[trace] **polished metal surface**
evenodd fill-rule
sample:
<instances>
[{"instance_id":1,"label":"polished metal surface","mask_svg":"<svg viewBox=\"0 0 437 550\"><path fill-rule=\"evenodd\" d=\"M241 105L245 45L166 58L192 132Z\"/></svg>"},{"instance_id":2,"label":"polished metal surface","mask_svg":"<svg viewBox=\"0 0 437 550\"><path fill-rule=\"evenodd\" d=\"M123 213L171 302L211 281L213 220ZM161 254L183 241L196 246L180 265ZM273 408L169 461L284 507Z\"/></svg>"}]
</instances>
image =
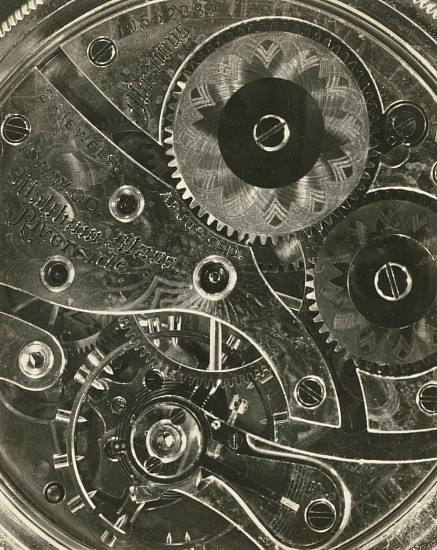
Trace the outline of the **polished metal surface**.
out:
<instances>
[{"instance_id":1,"label":"polished metal surface","mask_svg":"<svg viewBox=\"0 0 437 550\"><path fill-rule=\"evenodd\" d=\"M236 550L434 550L437 546L434 509L437 503L437 295L436 32L437 4L431 0L243 0L239 1L29 0L22 7L7 3L0 7L0 301L0 548L35 550Z\"/></svg>"}]
</instances>

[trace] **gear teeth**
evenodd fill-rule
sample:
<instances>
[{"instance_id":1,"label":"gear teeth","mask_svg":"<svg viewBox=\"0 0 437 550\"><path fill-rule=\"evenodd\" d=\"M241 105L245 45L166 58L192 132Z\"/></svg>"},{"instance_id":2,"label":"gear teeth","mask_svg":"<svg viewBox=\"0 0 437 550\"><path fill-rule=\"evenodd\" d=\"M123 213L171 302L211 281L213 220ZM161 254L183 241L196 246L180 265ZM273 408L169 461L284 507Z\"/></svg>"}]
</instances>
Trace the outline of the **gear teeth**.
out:
<instances>
[{"instance_id":1,"label":"gear teeth","mask_svg":"<svg viewBox=\"0 0 437 550\"><path fill-rule=\"evenodd\" d=\"M84 353L86 356L93 352L96 348L99 337L101 332L97 332L97 333L90 336L86 338L76 341L75 344L76 350L80 353Z\"/></svg>"},{"instance_id":2,"label":"gear teeth","mask_svg":"<svg viewBox=\"0 0 437 550\"><path fill-rule=\"evenodd\" d=\"M220 372L208 371L206 370L198 373L180 365L171 364L164 367L160 366L156 366L165 377L171 381L177 383L185 383L193 387L198 387L202 386L208 389L213 387L219 384L224 387L234 387L243 384L247 385L252 381L256 379L263 378L270 369L265 365L257 366L250 365L246 368L243 366L235 372L225 370ZM139 326L134 317L126 317L119 320L119 325L125 332L125 337L139 354L141 358L147 358L147 361L153 361L154 357L147 344ZM238 349L239 345L236 345L242 342L237 338L227 344L234 349ZM152 339L155 332L151 333Z\"/></svg>"},{"instance_id":3,"label":"gear teeth","mask_svg":"<svg viewBox=\"0 0 437 550\"><path fill-rule=\"evenodd\" d=\"M229 237L233 237L231 236L235 233L235 229L231 227L227 226L227 236Z\"/></svg>"},{"instance_id":4,"label":"gear teeth","mask_svg":"<svg viewBox=\"0 0 437 550\"><path fill-rule=\"evenodd\" d=\"M174 116L176 115L172 112L173 113L169 113L167 119L168 117L168 121L170 122L173 122L174 120Z\"/></svg>"},{"instance_id":5,"label":"gear teeth","mask_svg":"<svg viewBox=\"0 0 437 550\"><path fill-rule=\"evenodd\" d=\"M332 226L336 218L351 210L367 190L374 178L378 168L380 155L377 149L382 138L374 136L381 133L380 122L382 118L382 105L377 91L370 76L366 72L360 61L353 52L344 49L344 44L332 36L328 36L319 30L307 24L293 21L272 20L268 22L258 21L238 26L215 36L196 53L196 57L190 60L177 81L171 94L173 101L169 102L166 119L169 124L164 129L170 136L163 141L169 147L165 153L174 159L169 164L170 168L175 169L172 178L179 181L175 188L183 191L182 199L188 203L191 210L199 206L183 180L183 176L178 168L174 143L174 134L171 127L181 94L184 92L193 73L208 56L215 51L217 47L247 34L262 30L268 31L275 29L299 34L319 42L329 48L350 70L359 84L367 106L370 124L370 143L366 168L356 189L336 211L309 228L295 233L296 238L301 234L312 236L312 231L324 231L327 225ZM207 216L207 224L211 225L216 222L217 231L225 233L228 238L236 238L241 242L246 241L248 245L258 241L265 246L269 241L276 245L280 240L289 238L289 235L271 235L247 233L229 225L219 220L204 209L199 209L198 217Z\"/></svg>"},{"instance_id":6,"label":"gear teeth","mask_svg":"<svg viewBox=\"0 0 437 550\"><path fill-rule=\"evenodd\" d=\"M356 209L366 205L377 203L381 201L389 201L404 200L419 205L437 213L437 200L431 195L425 192L406 188L380 188L369 192L363 197L356 197L357 206L342 213L338 212L323 223L323 227L320 231L312 252L315 252L314 257L306 259L315 267L307 269L306 297L310 303L307 309L314 314L312 321L319 325L318 332L322 335L327 335L326 343L335 345L334 352L343 356L344 360L350 360L358 367L369 372L376 374L392 373L389 364L369 361L356 355L343 346L334 336L325 322L319 310L316 293L315 270L317 252L334 225L340 222L352 213ZM396 375L403 374L410 375L415 373L415 368L428 368L437 361L437 353L425 359L406 365L396 365Z\"/></svg>"},{"instance_id":7,"label":"gear teeth","mask_svg":"<svg viewBox=\"0 0 437 550\"><path fill-rule=\"evenodd\" d=\"M319 330L319 333L322 334L329 334L327 338L327 343L331 337L329 329L325 323L324 322L322 326ZM319 322L318 320L317 322ZM321 322L323 322L322 320Z\"/></svg>"},{"instance_id":8,"label":"gear teeth","mask_svg":"<svg viewBox=\"0 0 437 550\"><path fill-rule=\"evenodd\" d=\"M307 294L307 298L310 300L316 300L316 296L315 292L311 292ZM313 312L317 311L317 306L313 304L314 305L311 305L309 309Z\"/></svg>"},{"instance_id":9,"label":"gear teeth","mask_svg":"<svg viewBox=\"0 0 437 550\"><path fill-rule=\"evenodd\" d=\"M165 127L165 131L168 135L169 136L164 139L165 144L170 146L170 149L167 149L165 153L166 153L167 156L173 156L174 151L173 146L174 148L174 134L172 129L168 127Z\"/></svg>"},{"instance_id":10,"label":"gear teeth","mask_svg":"<svg viewBox=\"0 0 437 550\"><path fill-rule=\"evenodd\" d=\"M315 269L312 268L307 270L308 280L307 278L306 284L307 288L307 292L306 296L309 301L312 302L309 306L309 311L313 313L317 313L313 321L317 323L322 323L323 319L319 313L316 296L315 287Z\"/></svg>"}]
</instances>

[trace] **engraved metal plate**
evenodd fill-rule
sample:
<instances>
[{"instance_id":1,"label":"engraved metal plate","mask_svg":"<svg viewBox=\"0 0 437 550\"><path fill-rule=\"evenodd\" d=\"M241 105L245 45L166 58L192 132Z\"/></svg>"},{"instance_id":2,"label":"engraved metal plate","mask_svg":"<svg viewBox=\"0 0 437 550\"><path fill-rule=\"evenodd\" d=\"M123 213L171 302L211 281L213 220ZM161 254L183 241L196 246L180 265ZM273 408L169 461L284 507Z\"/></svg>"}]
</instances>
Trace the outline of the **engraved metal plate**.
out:
<instances>
[{"instance_id":1,"label":"engraved metal plate","mask_svg":"<svg viewBox=\"0 0 437 550\"><path fill-rule=\"evenodd\" d=\"M437 440L437 312L436 3L429 0L200 0L30 0L0 24L0 543L5 549L260 550L434 550L437 546L435 523Z\"/></svg>"}]
</instances>

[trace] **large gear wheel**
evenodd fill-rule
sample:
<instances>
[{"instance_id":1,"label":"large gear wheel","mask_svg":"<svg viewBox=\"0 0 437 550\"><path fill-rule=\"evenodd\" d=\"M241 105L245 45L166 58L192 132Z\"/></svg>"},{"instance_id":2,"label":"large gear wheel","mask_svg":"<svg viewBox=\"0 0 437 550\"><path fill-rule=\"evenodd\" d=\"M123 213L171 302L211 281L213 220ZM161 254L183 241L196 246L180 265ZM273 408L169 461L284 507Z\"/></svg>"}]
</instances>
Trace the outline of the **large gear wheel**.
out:
<instances>
[{"instance_id":1,"label":"large gear wheel","mask_svg":"<svg viewBox=\"0 0 437 550\"><path fill-rule=\"evenodd\" d=\"M183 69L175 87L176 104L172 104L168 140L177 187L191 207L219 230L253 242L258 237L263 244L269 238L274 242L318 224L345 203L351 195L368 187L376 172L377 157L370 154L375 144L381 110L380 100L372 79L356 55L337 39L322 29L303 23L277 19L267 19L235 27L217 36L197 52Z\"/></svg>"},{"instance_id":2,"label":"large gear wheel","mask_svg":"<svg viewBox=\"0 0 437 550\"><path fill-rule=\"evenodd\" d=\"M399 190L371 192L362 204L327 231L318 250L314 268L310 273L308 298L312 303L310 309L317 314L314 321L321 324L320 332L328 335L328 341L334 341L357 361L372 372L394 375L410 374L426 367L437 351L436 335L437 305L437 269L434 261L437 251L434 237L437 227L437 207L434 199L424 194Z\"/></svg>"}]
</instances>

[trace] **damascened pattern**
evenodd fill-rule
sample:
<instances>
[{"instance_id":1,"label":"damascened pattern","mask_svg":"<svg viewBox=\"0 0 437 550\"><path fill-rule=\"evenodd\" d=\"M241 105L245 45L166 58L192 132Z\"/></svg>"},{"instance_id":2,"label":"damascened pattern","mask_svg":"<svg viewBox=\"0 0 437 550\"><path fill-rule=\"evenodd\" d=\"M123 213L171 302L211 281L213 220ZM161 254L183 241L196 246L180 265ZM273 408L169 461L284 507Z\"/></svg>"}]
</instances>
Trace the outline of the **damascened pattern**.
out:
<instances>
[{"instance_id":1,"label":"damascened pattern","mask_svg":"<svg viewBox=\"0 0 437 550\"><path fill-rule=\"evenodd\" d=\"M252 235L283 236L306 228L322 220L342 204L354 190L364 171L368 154L370 129L365 99L351 72L337 56L326 47L308 38L290 33L274 31L248 35L237 39L219 48L200 64L183 88L176 111L173 131L174 153L181 180L178 188L187 189L193 198L192 206L198 206L223 224L238 231L240 235ZM275 78L289 81L299 86L314 99L323 117L325 130L321 153L313 168L298 180L279 188L256 187L238 177L225 162L220 150L218 128L221 114L229 99L245 85L265 78ZM275 114L274 103L271 114Z\"/></svg>"},{"instance_id":2,"label":"damascened pattern","mask_svg":"<svg viewBox=\"0 0 437 550\"><path fill-rule=\"evenodd\" d=\"M364 206L349 215L330 232L323 244L316 263L314 278L315 292L308 295L317 301L311 309L320 313L319 321L324 323L332 338L355 357L373 363L397 366L391 374L402 374L405 367L425 360L437 351L436 303L435 284L436 273L433 259L437 253L437 243L434 236L437 230L437 217L433 210L406 200L382 200ZM408 252L406 269L413 274L411 295L399 300L387 301L364 290L366 268L371 271L371 258L383 258L381 265L385 262L395 262L402 245L408 245ZM360 266L360 279L351 284L351 272L361 253L368 250L366 263ZM354 296L358 291L367 296L368 315L359 311ZM394 239L397 243L389 252L385 251L385 242L390 244ZM376 306L372 312L372 300ZM400 285L405 284L400 276Z\"/></svg>"}]
</instances>

